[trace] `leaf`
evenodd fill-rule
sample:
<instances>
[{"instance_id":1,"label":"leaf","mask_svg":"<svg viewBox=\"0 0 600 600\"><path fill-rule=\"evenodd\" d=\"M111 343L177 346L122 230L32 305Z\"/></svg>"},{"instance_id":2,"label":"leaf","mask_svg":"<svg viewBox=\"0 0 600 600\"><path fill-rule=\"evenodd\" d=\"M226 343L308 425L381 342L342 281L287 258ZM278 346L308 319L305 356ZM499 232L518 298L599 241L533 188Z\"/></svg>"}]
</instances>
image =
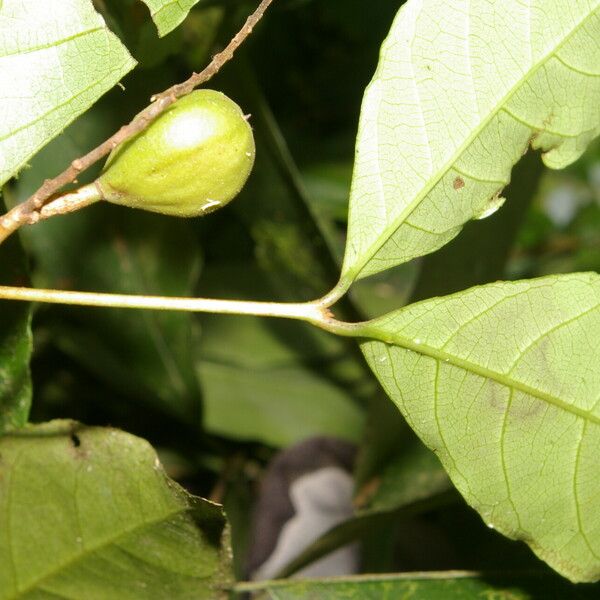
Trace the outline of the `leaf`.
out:
<instances>
[{"instance_id":1,"label":"leaf","mask_svg":"<svg viewBox=\"0 0 600 600\"><path fill-rule=\"evenodd\" d=\"M255 317L224 315L201 315L202 334L195 352L203 396L205 428L211 433L241 440L256 440L281 448L315 435L330 435L354 441L359 438L363 423L363 413L358 402L362 397L363 372L345 352L345 344L339 340L300 323L267 320ZM201 296L224 298L245 298L259 290L268 298L272 291L266 279L259 270L235 263L214 262L206 267L200 281ZM336 369L349 371L333 379Z\"/></svg>"},{"instance_id":2,"label":"leaf","mask_svg":"<svg viewBox=\"0 0 600 600\"><path fill-rule=\"evenodd\" d=\"M516 166L507 194L510 201L506 207L482 223L468 223L461 235L443 248L420 261L416 261L362 281L352 288L352 293L366 284L374 283L384 275L388 277L402 273L405 268L420 263L419 276L415 287L410 296L411 302L462 290L472 286L502 279L506 275L505 266L516 236L539 182L543 170L537 154L529 153ZM403 464L409 469L412 461L406 457L417 452L421 456L420 442L407 435L407 424L395 407L384 395L380 397L374 395L370 404L365 436L359 456L359 467L356 474L357 484L367 491L374 490L373 481L380 482L371 504L374 509L384 495L384 505L388 505L387 497L393 503L395 497L402 494L402 486L397 485L396 479L403 471ZM415 477L421 481L429 475L435 476L436 464L431 463L432 471L426 469ZM422 455L422 464L427 465L427 457ZM393 309L389 308L375 314L380 315Z\"/></svg>"},{"instance_id":3,"label":"leaf","mask_svg":"<svg viewBox=\"0 0 600 600\"><path fill-rule=\"evenodd\" d=\"M166 476L153 449L143 440L117 430L83 426L71 421L55 421L9 434L0 439L0 512L2 519L0 532L0 599L28 597L115 598L123 599L152 598L220 598L217 588L229 582L229 559L220 545L225 520L218 506L188 494Z\"/></svg>"},{"instance_id":4,"label":"leaf","mask_svg":"<svg viewBox=\"0 0 600 600\"><path fill-rule=\"evenodd\" d=\"M409 0L401 9L383 46L377 71L365 94L358 133L355 169L352 182L348 238L341 282L346 287L352 282L436 250L457 235L464 223L496 206L499 193L509 182L510 170L530 144L545 151L544 162L552 168L561 168L577 159L600 130L600 1L540 0L490 3L486 0L447 2L443 0Z\"/></svg>"},{"instance_id":5,"label":"leaf","mask_svg":"<svg viewBox=\"0 0 600 600\"><path fill-rule=\"evenodd\" d=\"M200 0L143 0L150 10L151 15L157 27L160 37L163 37L177 27L186 18L191 8Z\"/></svg>"},{"instance_id":6,"label":"leaf","mask_svg":"<svg viewBox=\"0 0 600 600\"><path fill-rule=\"evenodd\" d=\"M359 440L363 422L363 417L360 408L354 405L346 394L325 378L300 367L286 367L263 370L249 369L234 365L220 364L204 360L198 366L204 394L205 427L210 432L242 440L258 440L277 447L285 447L312 436L327 435L355 441Z\"/></svg>"},{"instance_id":7,"label":"leaf","mask_svg":"<svg viewBox=\"0 0 600 600\"><path fill-rule=\"evenodd\" d=\"M126 49L106 27L102 18L94 11L90 0L48 0L42 3L23 0L4 0L0 7L0 111L3 117L0 123L0 185L16 174L26 161L77 117L84 112L103 94L112 87L136 64Z\"/></svg>"},{"instance_id":8,"label":"leaf","mask_svg":"<svg viewBox=\"0 0 600 600\"><path fill-rule=\"evenodd\" d=\"M597 510L600 491L597 475L600 464L600 345L600 277L596 274L574 274L513 283L490 284L450 296L422 302L370 322L360 329L360 335L375 340L362 342L363 353L385 389L425 444L435 451L458 489L489 525L509 537L526 541L538 556L572 581L594 581L600 578L600 514Z\"/></svg>"},{"instance_id":9,"label":"leaf","mask_svg":"<svg viewBox=\"0 0 600 600\"><path fill-rule=\"evenodd\" d=\"M394 510L420 500L426 500L450 490L451 486L446 474L433 453L425 448L419 442L408 445L403 453L396 455L379 475L380 479L376 490L363 513L380 512Z\"/></svg>"},{"instance_id":10,"label":"leaf","mask_svg":"<svg viewBox=\"0 0 600 600\"><path fill-rule=\"evenodd\" d=\"M463 571L450 571L446 572L413 573L386 575L364 575L342 578L300 581L271 581L252 583L241 583L236 586L238 592L267 590L270 600L304 600L308 598L326 598L330 600L379 600L383 598L410 598L410 600L487 600L491 598L495 600L534 600L540 598L569 598L573 600L581 600L597 598L598 586L575 587L565 582L543 575L482 573Z\"/></svg>"},{"instance_id":11,"label":"leaf","mask_svg":"<svg viewBox=\"0 0 600 600\"><path fill-rule=\"evenodd\" d=\"M30 324L31 318L31 304L5 301L0 303L0 434L7 430L25 425L27 421L31 404L31 380L29 366L32 350L32 340ZM23 285L26 273L24 256L18 240L14 238L6 241L0 247L0 285Z\"/></svg>"}]
</instances>

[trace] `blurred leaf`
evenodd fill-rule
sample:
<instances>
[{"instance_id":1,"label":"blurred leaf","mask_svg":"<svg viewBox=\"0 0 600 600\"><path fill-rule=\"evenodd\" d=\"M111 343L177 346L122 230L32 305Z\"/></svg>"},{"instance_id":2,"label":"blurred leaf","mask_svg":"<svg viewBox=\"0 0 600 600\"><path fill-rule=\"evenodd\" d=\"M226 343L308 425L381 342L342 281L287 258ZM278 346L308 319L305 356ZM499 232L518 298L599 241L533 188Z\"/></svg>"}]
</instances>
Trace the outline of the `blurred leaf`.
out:
<instances>
[{"instance_id":1,"label":"blurred leaf","mask_svg":"<svg viewBox=\"0 0 600 600\"><path fill-rule=\"evenodd\" d=\"M410 0L401 8L383 47L378 69L365 94L357 141L357 156L351 194L348 240L342 276L346 284L436 250L455 237L467 220L487 215L498 207L498 195L509 181L510 170L530 144L545 151L545 164L558 169L576 160L600 130L600 77L596 77L600 60L600 48L594 41L600 27L598 2L574 4L569 0L562 0L551 5L539 0L530 6L480 3L466 11L462 5L436 0ZM578 111L571 110L569 98L578 97ZM504 44L488 44L490 39L504 39Z\"/></svg>"},{"instance_id":2,"label":"blurred leaf","mask_svg":"<svg viewBox=\"0 0 600 600\"><path fill-rule=\"evenodd\" d=\"M143 24L139 27L137 41L134 54L140 65L140 67L145 69L154 67L162 63L169 57L177 54L183 50L183 36L180 29L162 39L159 38L153 25L149 22Z\"/></svg>"},{"instance_id":3,"label":"blurred leaf","mask_svg":"<svg viewBox=\"0 0 600 600\"><path fill-rule=\"evenodd\" d=\"M228 551L220 546L225 521L219 507L189 494L167 478L153 449L143 440L113 429L89 428L70 421L53 421L4 436L0 441L0 512L7 516L0 534L0 598L35 597L186 599L222 597L218 590L230 581Z\"/></svg>"},{"instance_id":4,"label":"blurred leaf","mask_svg":"<svg viewBox=\"0 0 600 600\"><path fill-rule=\"evenodd\" d=\"M407 446L404 452L394 457L380 474L379 484L363 511L368 512L391 511L418 500L424 500L450 490L451 486L450 480L434 453L419 443L414 443Z\"/></svg>"},{"instance_id":5,"label":"blurred leaf","mask_svg":"<svg viewBox=\"0 0 600 600\"><path fill-rule=\"evenodd\" d=\"M252 512L255 500L254 491L254 478L249 476L243 460L238 457L234 457L225 468L222 477L224 492L224 496L222 500L223 506L231 532L231 542L233 553L233 568L236 580L241 580L246 577L247 565L247 552L249 545L251 533L249 516Z\"/></svg>"},{"instance_id":6,"label":"blurred leaf","mask_svg":"<svg viewBox=\"0 0 600 600\"><path fill-rule=\"evenodd\" d=\"M562 600L566 598L573 600L582 600L596 598L598 593L598 586L573 586L562 580L541 575L513 573L484 573L453 571L448 572L412 573L380 576L366 575L333 579L312 580L302 581L243 583L236 586L238 592L266 590L271 600L305 600L327 598L327 600L379 600L383 598L409 598L413 600L512 600Z\"/></svg>"},{"instance_id":7,"label":"blurred leaf","mask_svg":"<svg viewBox=\"0 0 600 600\"><path fill-rule=\"evenodd\" d=\"M62 288L148 295L188 296L192 294L200 265L200 252L186 222L117 207L97 206L62 220L56 219L32 228L28 233L29 247L38 264L36 283L42 278L44 285ZM193 363L193 351L197 341L193 315L188 313L119 309L61 308L55 309L53 324L54 343L108 383L144 403L152 403L181 418L199 422L200 410L200 395Z\"/></svg>"},{"instance_id":8,"label":"blurred leaf","mask_svg":"<svg viewBox=\"0 0 600 600\"><path fill-rule=\"evenodd\" d=\"M189 11L200 0L142 0L148 7L161 37L167 34L178 26L186 17Z\"/></svg>"},{"instance_id":9,"label":"blurred leaf","mask_svg":"<svg viewBox=\"0 0 600 600\"><path fill-rule=\"evenodd\" d=\"M31 402L31 382L29 365L32 349L32 343L30 326L31 316L31 307L28 303L0 301L0 434L7 430L25 425L28 419ZM24 255L17 237L4 241L0 248L0 284L16 286L26 285L27 280Z\"/></svg>"},{"instance_id":10,"label":"blurred leaf","mask_svg":"<svg viewBox=\"0 0 600 600\"><path fill-rule=\"evenodd\" d=\"M135 66L135 62L118 40L105 26L103 19L94 11L90 0L48 0L44 2L32 2L24 0L4 0L0 5L0 56L2 63L0 74L0 113L3 117L0 127L0 186L18 172L25 162L112 87Z\"/></svg>"},{"instance_id":11,"label":"blurred leaf","mask_svg":"<svg viewBox=\"0 0 600 600\"><path fill-rule=\"evenodd\" d=\"M224 17L225 9L223 6L201 6L190 13L182 28L182 35L185 43L184 50L184 58L190 69L199 70L204 67L209 58L210 53L215 42Z\"/></svg>"},{"instance_id":12,"label":"blurred leaf","mask_svg":"<svg viewBox=\"0 0 600 600\"><path fill-rule=\"evenodd\" d=\"M358 439L363 423L363 414L358 402L362 396L361 383L363 373L346 354L344 342L300 323L267 320L263 318L222 315L203 315L200 319L203 333L197 348L199 378L201 382L205 409L205 427L213 433L242 440L257 440L275 446L286 446L314 435L330 435L352 440ZM259 271L240 266L215 263L206 269L200 282L201 294L213 297L246 297L249 290L256 288L268 296L271 287Z\"/></svg>"},{"instance_id":13,"label":"blurred leaf","mask_svg":"<svg viewBox=\"0 0 600 600\"><path fill-rule=\"evenodd\" d=\"M254 77L251 66L247 63L247 68L236 70L236 83L241 86L239 102L252 116L257 148L254 171L240 197L232 207L247 226L255 242L257 260L283 300L311 300L330 289L338 276L339 269L329 244L328 224L320 220L320 215L314 212L286 143Z\"/></svg>"},{"instance_id":14,"label":"blurred leaf","mask_svg":"<svg viewBox=\"0 0 600 600\"><path fill-rule=\"evenodd\" d=\"M580 274L513 283L490 284L447 297L421 302L366 324L359 334L372 340L361 344L368 361L384 387L416 432L437 454L459 490L489 525L508 537L525 540L539 557L572 581L594 581L600 577L600 567L597 532L600 525L595 501L600 493L596 474L600 465L600 417L596 400L600 392L599 351L596 341L600 335L600 278L594 274Z\"/></svg>"},{"instance_id":15,"label":"blurred leaf","mask_svg":"<svg viewBox=\"0 0 600 600\"><path fill-rule=\"evenodd\" d=\"M308 193L314 204L315 209L321 212L330 219L342 222L347 222L348 210L348 202L352 169L352 161L345 162L320 162L304 168L302 174L302 179Z\"/></svg>"},{"instance_id":16,"label":"blurred leaf","mask_svg":"<svg viewBox=\"0 0 600 600\"><path fill-rule=\"evenodd\" d=\"M288 367L273 368L263 371L236 366L224 365L203 360L199 365L205 404L205 428L214 433L242 440L257 440L273 446L284 447L313 436L326 435L352 440L359 439L363 422L362 411L351 403L344 392L325 379L300 368Z\"/></svg>"},{"instance_id":17,"label":"blurred leaf","mask_svg":"<svg viewBox=\"0 0 600 600\"><path fill-rule=\"evenodd\" d=\"M368 539L374 531L385 532L384 535L389 536L400 521L407 520L443 505L453 498L455 492L451 491L422 499L418 499L413 502L408 502L398 509L385 512L366 512L355 516L330 529L297 556L277 575L277 579L289 577L306 566L351 542Z\"/></svg>"}]
</instances>

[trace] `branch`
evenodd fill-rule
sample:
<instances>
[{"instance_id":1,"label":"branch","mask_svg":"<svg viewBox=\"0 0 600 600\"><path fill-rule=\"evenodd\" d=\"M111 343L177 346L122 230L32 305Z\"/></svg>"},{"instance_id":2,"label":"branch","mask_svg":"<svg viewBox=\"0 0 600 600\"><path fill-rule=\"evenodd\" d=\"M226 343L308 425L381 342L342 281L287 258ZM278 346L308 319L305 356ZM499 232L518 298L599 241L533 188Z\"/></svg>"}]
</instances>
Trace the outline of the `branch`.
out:
<instances>
[{"instance_id":1,"label":"branch","mask_svg":"<svg viewBox=\"0 0 600 600\"><path fill-rule=\"evenodd\" d=\"M156 296L67 291L50 289L40 289L6 286L0 285L0 300L10 300L93 307L101 307L206 313L242 315L283 318L305 321L332 333L353 338L363 323L347 323L336 320L328 307L319 301L297 303L259 302L255 301Z\"/></svg>"},{"instance_id":2,"label":"branch","mask_svg":"<svg viewBox=\"0 0 600 600\"><path fill-rule=\"evenodd\" d=\"M0 243L21 226L37 222L40 218L40 210L56 192L66 185L74 181L80 174L112 151L115 147L141 132L154 120L179 98L188 94L196 87L208 81L232 58L235 52L252 32L273 0L261 0L260 4L229 43L224 50L214 56L208 66L198 73L194 73L185 81L175 85L151 98L151 104L141 112L128 124L122 127L113 135L97 147L78 159L73 160L69 167L55 178L45 180L43 184L33 195L0 218Z\"/></svg>"}]
</instances>

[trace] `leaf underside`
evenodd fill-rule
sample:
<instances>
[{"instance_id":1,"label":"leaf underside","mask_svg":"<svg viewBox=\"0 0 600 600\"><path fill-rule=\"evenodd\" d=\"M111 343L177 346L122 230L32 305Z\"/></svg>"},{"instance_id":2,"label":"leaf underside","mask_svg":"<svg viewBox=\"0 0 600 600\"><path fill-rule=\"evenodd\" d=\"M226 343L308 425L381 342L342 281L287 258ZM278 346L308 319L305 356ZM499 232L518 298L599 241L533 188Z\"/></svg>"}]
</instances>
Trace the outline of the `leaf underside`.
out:
<instances>
[{"instance_id":1,"label":"leaf underside","mask_svg":"<svg viewBox=\"0 0 600 600\"><path fill-rule=\"evenodd\" d=\"M94 10L90 0L47 0L41 3L22 0L4 0L0 5L0 91L0 186L17 173L27 160L88 108L135 66L135 62L115 35L106 28L104 21Z\"/></svg>"},{"instance_id":2,"label":"leaf underside","mask_svg":"<svg viewBox=\"0 0 600 600\"><path fill-rule=\"evenodd\" d=\"M193 6L199 2L199 0L142 0L149 8L153 20L161 37L167 34L176 28L186 17Z\"/></svg>"},{"instance_id":3,"label":"leaf underside","mask_svg":"<svg viewBox=\"0 0 600 600\"><path fill-rule=\"evenodd\" d=\"M368 339L360 345L370 365L391 398L423 441L436 452L457 488L489 525L510 537L526 541L539 557L572 581L594 581L600 579L600 407L600 276L596 274L573 274L512 283L489 284L450 296L421 302L368 323L361 332Z\"/></svg>"},{"instance_id":4,"label":"leaf underside","mask_svg":"<svg viewBox=\"0 0 600 600\"><path fill-rule=\"evenodd\" d=\"M486 0L409 0L401 9L382 48L378 70L366 91L361 113L350 202L349 229L342 279L347 284L436 250L457 235L465 221L485 214L497 206L499 193L509 182L511 169L529 146L543 151L546 165L559 169L577 159L600 129L600 0L544 0L493 2Z\"/></svg>"}]
</instances>

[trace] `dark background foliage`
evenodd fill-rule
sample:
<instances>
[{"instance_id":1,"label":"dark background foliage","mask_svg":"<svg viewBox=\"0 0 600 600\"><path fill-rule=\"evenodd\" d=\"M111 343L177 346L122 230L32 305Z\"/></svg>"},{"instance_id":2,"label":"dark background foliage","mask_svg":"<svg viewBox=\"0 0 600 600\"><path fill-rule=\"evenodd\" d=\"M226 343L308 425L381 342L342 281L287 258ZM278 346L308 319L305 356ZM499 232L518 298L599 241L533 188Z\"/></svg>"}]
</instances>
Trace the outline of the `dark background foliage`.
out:
<instances>
[{"instance_id":1,"label":"dark background foliage","mask_svg":"<svg viewBox=\"0 0 600 600\"><path fill-rule=\"evenodd\" d=\"M34 315L33 422L68 416L91 425L112 425L144 437L156 447L170 475L194 493L224 503L232 523L234 552L240 577L256 485L275 451L315 435L330 435L359 444L356 470L358 517L347 530L333 532L330 548L347 539L362 539L364 572L442 569L544 569L524 545L513 543L490 531L450 488L435 458L422 448L391 403L382 395L353 343L336 339L301 324L267 321L251 317L202 316L40 306ZM225 91L250 114L257 141L257 165L243 194L227 208L204 219L181 221L102 205L28 229L22 235L35 285L68 289L267 300L309 300L326 292L335 283L343 248L354 144L362 94L376 66L379 47L401 2L386 0L279 0L244 48L209 86ZM515 170L506 206L485 222L470 224L460 236L440 252L360 284L335 312L351 321L379 314L410 301L452 292L489 281L571 271L600 270L600 149L598 144L566 172L546 173L537 156L530 154ZM200 69L227 41L256 3L230 0L200 2L180 28L160 41L141 2L106 0L97 6L139 61L141 66L43 151L8 192L13 200L24 198L46 176L55 175L69 161L101 141L148 103L148 97Z\"/></svg>"}]
</instances>

